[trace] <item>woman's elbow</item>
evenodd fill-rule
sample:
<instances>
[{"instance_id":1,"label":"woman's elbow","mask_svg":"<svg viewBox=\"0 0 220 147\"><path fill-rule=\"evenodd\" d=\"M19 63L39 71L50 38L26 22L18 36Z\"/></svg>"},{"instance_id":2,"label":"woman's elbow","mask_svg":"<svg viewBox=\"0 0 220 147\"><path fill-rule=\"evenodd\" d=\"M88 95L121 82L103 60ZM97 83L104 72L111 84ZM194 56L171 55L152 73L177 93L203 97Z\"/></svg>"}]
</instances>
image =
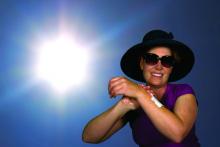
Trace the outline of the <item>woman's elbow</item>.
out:
<instances>
[{"instance_id":1,"label":"woman's elbow","mask_svg":"<svg viewBox=\"0 0 220 147\"><path fill-rule=\"evenodd\" d=\"M183 141L184 137L180 136L176 136L171 140L175 143L181 143Z\"/></svg>"},{"instance_id":2,"label":"woman's elbow","mask_svg":"<svg viewBox=\"0 0 220 147\"><path fill-rule=\"evenodd\" d=\"M174 143L181 143L184 139L186 135L184 131L179 131L173 135L171 139Z\"/></svg>"},{"instance_id":3,"label":"woman's elbow","mask_svg":"<svg viewBox=\"0 0 220 147\"><path fill-rule=\"evenodd\" d=\"M82 141L86 143L90 143L92 141L84 134L82 134Z\"/></svg>"},{"instance_id":4,"label":"woman's elbow","mask_svg":"<svg viewBox=\"0 0 220 147\"><path fill-rule=\"evenodd\" d=\"M89 136L90 135L82 134L82 141L86 143L97 144L103 142L101 141Z\"/></svg>"}]
</instances>

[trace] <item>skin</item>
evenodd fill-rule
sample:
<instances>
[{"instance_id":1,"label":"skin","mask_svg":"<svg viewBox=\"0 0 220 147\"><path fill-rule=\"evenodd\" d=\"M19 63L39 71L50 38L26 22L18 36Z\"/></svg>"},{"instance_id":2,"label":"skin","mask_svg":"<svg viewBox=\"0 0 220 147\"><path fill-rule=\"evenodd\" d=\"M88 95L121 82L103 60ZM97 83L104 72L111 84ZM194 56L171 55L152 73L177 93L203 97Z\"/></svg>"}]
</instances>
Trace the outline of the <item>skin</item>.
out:
<instances>
[{"instance_id":1,"label":"skin","mask_svg":"<svg viewBox=\"0 0 220 147\"><path fill-rule=\"evenodd\" d=\"M166 68L161 65L160 61L155 65L147 65L142 58L140 62L140 67L143 71L144 77L148 84L148 87L145 89L141 86L129 80L124 77L115 77L110 80L108 88L110 97L112 98L118 95L123 95L122 99L117 102L114 106L109 109L93 119L88 123L84 129L82 137L83 141L91 143L97 143L101 142L105 140L124 126L128 121L123 117L128 111L138 109L136 108L141 107L157 129L165 136L174 142L178 143L182 141L191 129L196 119L197 113L197 106L195 97L191 94L186 94L179 97L178 98L175 104L173 112L168 109L164 107L158 108L155 104L151 99L150 93L153 93L159 99L161 99L166 89L167 84L169 76L172 72L172 68ZM156 54L160 57L167 55L171 55L169 48L163 47L157 47L152 49L148 52Z\"/></svg>"},{"instance_id":2,"label":"skin","mask_svg":"<svg viewBox=\"0 0 220 147\"><path fill-rule=\"evenodd\" d=\"M169 75L170 75L172 71L172 66L171 68L167 68L162 66L161 61L158 62L158 64L151 66L153 65L147 65L143 59L143 57L140 62L140 67L144 74L144 77L150 87L156 92L158 100L159 99L160 99L163 95L166 89L166 86L168 81ZM156 54L160 57L161 57L166 55L171 56L171 53L169 49L165 47L156 47L158 48L154 48L147 52L151 53Z\"/></svg>"}]
</instances>

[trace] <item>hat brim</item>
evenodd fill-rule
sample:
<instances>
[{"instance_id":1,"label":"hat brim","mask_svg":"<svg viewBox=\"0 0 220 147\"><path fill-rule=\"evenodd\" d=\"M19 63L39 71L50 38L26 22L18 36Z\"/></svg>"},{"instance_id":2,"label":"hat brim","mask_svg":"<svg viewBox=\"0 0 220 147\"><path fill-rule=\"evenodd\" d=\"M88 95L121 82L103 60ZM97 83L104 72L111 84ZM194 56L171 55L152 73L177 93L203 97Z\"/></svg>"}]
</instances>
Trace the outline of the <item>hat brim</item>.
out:
<instances>
[{"instance_id":1,"label":"hat brim","mask_svg":"<svg viewBox=\"0 0 220 147\"><path fill-rule=\"evenodd\" d=\"M127 50L127 52L122 56L120 65L123 72L129 77L135 80L143 82L146 82L143 76L142 70L140 68L140 63L141 55L154 47L161 46L167 47L169 48L177 54L180 59L175 65L170 76L168 81L171 82L179 80L186 76L191 70L194 64L195 58L194 60L194 55L191 49L187 46L179 41L167 39L159 39L155 40L152 40L145 43L140 43L134 46Z\"/></svg>"}]
</instances>

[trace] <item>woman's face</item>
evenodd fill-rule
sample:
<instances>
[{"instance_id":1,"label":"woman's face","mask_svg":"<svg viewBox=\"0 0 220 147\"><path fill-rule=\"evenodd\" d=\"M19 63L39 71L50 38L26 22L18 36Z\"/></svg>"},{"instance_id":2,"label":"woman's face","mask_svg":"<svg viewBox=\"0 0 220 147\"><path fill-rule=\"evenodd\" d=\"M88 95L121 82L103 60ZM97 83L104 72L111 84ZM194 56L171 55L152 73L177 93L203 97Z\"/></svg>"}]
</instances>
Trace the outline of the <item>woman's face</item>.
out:
<instances>
[{"instance_id":1,"label":"woman's face","mask_svg":"<svg viewBox=\"0 0 220 147\"><path fill-rule=\"evenodd\" d=\"M147 64L143 58L142 57L140 64L140 66L143 72L144 77L148 84L148 85L156 87L162 87L166 85L168 81L169 77L170 73L171 75L172 69L174 67L165 67L161 64L161 60L158 61L157 64L153 65ZM157 55L160 57L165 56L171 56L171 52L169 48L165 47L155 47L148 51L148 53L156 54Z\"/></svg>"}]
</instances>

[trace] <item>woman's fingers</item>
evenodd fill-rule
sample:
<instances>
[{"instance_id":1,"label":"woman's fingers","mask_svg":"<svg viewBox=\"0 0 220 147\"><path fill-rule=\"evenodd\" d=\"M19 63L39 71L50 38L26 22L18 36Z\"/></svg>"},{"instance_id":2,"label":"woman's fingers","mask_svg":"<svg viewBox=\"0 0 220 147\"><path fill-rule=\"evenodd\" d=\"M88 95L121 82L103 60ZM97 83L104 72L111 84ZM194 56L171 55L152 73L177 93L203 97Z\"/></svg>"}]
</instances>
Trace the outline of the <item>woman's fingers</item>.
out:
<instances>
[{"instance_id":1,"label":"woman's fingers","mask_svg":"<svg viewBox=\"0 0 220 147\"><path fill-rule=\"evenodd\" d=\"M123 95L122 102L122 103L126 105L128 107L130 108L128 109L134 110L138 108L139 106L140 108L140 106L136 100L132 98L124 96Z\"/></svg>"},{"instance_id":2,"label":"woman's fingers","mask_svg":"<svg viewBox=\"0 0 220 147\"><path fill-rule=\"evenodd\" d=\"M130 99L127 97L123 97L122 99L123 103L128 104L130 103Z\"/></svg>"},{"instance_id":3,"label":"woman's fingers","mask_svg":"<svg viewBox=\"0 0 220 147\"><path fill-rule=\"evenodd\" d=\"M122 82L122 78L118 77L116 78L114 78L109 81L109 90L110 90L115 86L116 86Z\"/></svg>"},{"instance_id":4,"label":"woman's fingers","mask_svg":"<svg viewBox=\"0 0 220 147\"><path fill-rule=\"evenodd\" d=\"M123 86L121 84L117 84L119 85L112 87L114 88L111 88L110 92L109 90L110 96L111 98L124 93L121 91L123 90Z\"/></svg>"},{"instance_id":5,"label":"woman's fingers","mask_svg":"<svg viewBox=\"0 0 220 147\"><path fill-rule=\"evenodd\" d=\"M150 95L155 95L155 93L151 88L150 86L142 85L140 86L145 89Z\"/></svg>"},{"instance_id":6,"label":"woman's fingers","mask_svg":"<svg viewBox=\"0 0 220 147\"><path fill-rule=\"evenodd\" d=\"M109 80L108 87L109 91L112 87L113 86L119 82L116 81L118 81L122 78L118 77L116 77L112 78L111 80Z\"/></svg>"},{"instance_id":7,"label":"woman's fingers","mask_svg":"<svg viewBox=\"0 0 220 147\"><path fill-rule=\"evenodd\" d=\"M118 93L120 89L122 89L123 86L126 80L125 78L121 77L116 77L112 79L109 81L108 92L109 90L109 94L112 98L112 96L117 96L115 95L120 94L122 93Z\"/></svg>"},{"instance_id":8,"label":"woman's fingers","mask_svg":"<svg viewBox=\"0 0 220 147\"><path fill-rule=\"evenodd\" d=\"M110 97L113 97L119 95L123 95L136 98L137 94L138 91L139 93L140 88L137 84L123 77L116 77L114 78L109 81L109 85L108 88Z\"/></svg>"}]
</instances>

